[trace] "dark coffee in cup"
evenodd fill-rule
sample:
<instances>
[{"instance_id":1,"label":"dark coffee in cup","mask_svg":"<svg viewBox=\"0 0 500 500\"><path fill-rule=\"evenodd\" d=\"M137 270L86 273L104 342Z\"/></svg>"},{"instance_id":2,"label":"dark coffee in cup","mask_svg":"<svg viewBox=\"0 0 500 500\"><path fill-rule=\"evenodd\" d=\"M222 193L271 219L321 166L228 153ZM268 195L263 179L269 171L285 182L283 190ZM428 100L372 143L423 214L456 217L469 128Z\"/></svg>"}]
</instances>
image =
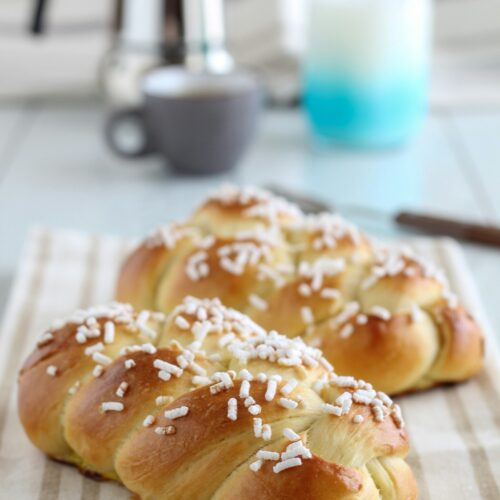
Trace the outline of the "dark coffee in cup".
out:
<instances>
[{"instance_id":1,"label":"dark coffee in cup","mask_svg":"<svg viewBox=\"0 0 500 500\"><path fill-rule=\"evenodd\" d=\"M236 73L220 75L191 73L181 68L170 68L157 69L146 76L143 83L144 104L142 108L117 112L109 120L106 134L108 142L113 150L124 157L135 158L156 152L177 170L188 173L209 173L227 170L235 166L254 134L261 101L261 89L256 79L245 73ZM135 126L137 134L134 140L132 131ZM129 129L128 140L125 133Z\"/></svg>"}]
</instances>

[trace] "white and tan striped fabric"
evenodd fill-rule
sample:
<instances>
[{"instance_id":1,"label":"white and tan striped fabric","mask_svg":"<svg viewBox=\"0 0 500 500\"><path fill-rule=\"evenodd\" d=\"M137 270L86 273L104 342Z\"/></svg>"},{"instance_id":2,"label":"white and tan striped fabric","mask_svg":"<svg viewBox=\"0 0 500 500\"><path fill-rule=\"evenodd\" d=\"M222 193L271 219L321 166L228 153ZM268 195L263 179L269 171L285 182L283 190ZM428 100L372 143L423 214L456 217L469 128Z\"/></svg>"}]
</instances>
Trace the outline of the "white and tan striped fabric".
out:
<instances>
[{"instance_id":1,"label":"white and tan striped fabric","mask_svg":"<svg viewBox=\"0 0 500 500\"><path fill-rule=\"evenodd\" d=\"M114 282L119 263L132 243L116 237L100 237L65 231L59 232L37 229L30 233L21 256L19 268L6 311L0 336L1 347L0 352L0 497L26 499L103 499L130 498L130 494L119 486L108 482L96 482L82 476L74 469L48 460L29 443L18 421L16 406L16 377L19 366L33 347L37 337L53 318L65 315L76 308L108 301L112 298ZM498 351L490 334L487 366L480 376L466 384L400 398L412 442L412 451L409 460L418 479L421 499L443 500L478 499L498 500L500 496L500 376ZM444 267L453 286L465 304L474 311L488 333L489 329L459 246L449 240L422 240L411 241L419 252Z\"/></svg>"}]
</instances>

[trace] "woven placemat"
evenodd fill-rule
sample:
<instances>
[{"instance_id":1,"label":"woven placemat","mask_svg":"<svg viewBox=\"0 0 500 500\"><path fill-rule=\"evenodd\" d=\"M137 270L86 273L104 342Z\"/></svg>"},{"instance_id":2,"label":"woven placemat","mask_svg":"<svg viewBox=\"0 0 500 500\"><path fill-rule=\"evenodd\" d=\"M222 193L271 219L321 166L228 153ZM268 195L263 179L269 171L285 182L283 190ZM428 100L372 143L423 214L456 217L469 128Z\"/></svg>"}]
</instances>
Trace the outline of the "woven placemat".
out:
<instances>
[{"instance_id":1,"label":"woven placemat","mask_svg":"<svg viewBox=\"0 0 500 500\"><path fill-rule=\"evenodd\" d=\"M16 385L17 371L24 359L33 348L37 337L54 318L64 316L76 309L111 300L119 264L132 245L130 241L115 237L91 235L68 231L54 231L38 228L30 231L21 255L18 270L6 309L0 336L0 454L1 496L5 498L76 499L104 499L129 498L130 494L122 487L111 482L97 482L84 477L73 468L50 461L28 441L18 420L16 405ZM460 247L449 239L417 239L409 242L421 255L433 261L444 269L452 286L468 309L472 311L482 325L487 335L487 364L480 376L464 384L399 398L411 438L412 450L408 459L417 478L421 499L478 499L498 500L500 496L500 374L497 348Z\"/></svg>"}]
</instances>

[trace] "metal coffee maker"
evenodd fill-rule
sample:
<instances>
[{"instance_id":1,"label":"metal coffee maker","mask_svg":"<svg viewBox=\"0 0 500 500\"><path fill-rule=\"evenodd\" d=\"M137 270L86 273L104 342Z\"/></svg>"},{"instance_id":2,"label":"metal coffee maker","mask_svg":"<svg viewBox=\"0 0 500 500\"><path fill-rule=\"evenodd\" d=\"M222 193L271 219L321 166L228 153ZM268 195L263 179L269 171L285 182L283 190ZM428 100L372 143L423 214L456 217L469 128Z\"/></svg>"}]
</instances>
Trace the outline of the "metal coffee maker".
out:
<instances>
[{"instance_id":1,"label":"metal coffee maker","mask_svg":"<svg viewBox=\"0 0 500 500\"><path fill-rule=\"evenodd\" d=\"M108 107L108 116L115 118L118 111L140 107L143 99L141 88L144 76L155 68L162 66L182 66L193 72L224 75L234 69L234 62L226 47L224 0L120 0L116 5L114 25L114 42L109 52L104 58L100 73ZM108 120L106 134L110 146L118 154L129 157L134 150L144 149L145 138L133 120L113 120Z\"/></svg>"}]
</instances>

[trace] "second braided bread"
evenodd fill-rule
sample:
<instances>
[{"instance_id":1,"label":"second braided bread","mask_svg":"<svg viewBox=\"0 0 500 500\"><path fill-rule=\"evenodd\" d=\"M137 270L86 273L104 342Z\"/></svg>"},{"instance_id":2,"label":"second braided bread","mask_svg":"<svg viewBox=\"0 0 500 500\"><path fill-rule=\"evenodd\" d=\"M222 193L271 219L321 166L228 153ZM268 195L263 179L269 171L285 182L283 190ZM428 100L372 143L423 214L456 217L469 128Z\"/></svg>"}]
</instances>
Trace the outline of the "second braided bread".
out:
<instances>
[{"instance_id":1,"label":"second braided bread","mask_svg":"<svg viewBox=\"0 0 500 500\"><path fill-rule=\"evenodd\" d=\"M142 308L150 308L168 312L186 295L220 298L223 302L244 312L268 329L275 329L290 336L300 335L311 345L320 347L339 373L353 375L371 382L378 388L392 394L421 389L442 383L462 381L474 375L482 366L483 338L478 324L452 293L443 273L408 250L392 250L375 245L354 226L331 214L306 216L296 207L266 192L251 188L226 187L206 200L188 222L162 227L143 242L123 263L117 287L117 299Z\"/></svg>"}]
</instances>

